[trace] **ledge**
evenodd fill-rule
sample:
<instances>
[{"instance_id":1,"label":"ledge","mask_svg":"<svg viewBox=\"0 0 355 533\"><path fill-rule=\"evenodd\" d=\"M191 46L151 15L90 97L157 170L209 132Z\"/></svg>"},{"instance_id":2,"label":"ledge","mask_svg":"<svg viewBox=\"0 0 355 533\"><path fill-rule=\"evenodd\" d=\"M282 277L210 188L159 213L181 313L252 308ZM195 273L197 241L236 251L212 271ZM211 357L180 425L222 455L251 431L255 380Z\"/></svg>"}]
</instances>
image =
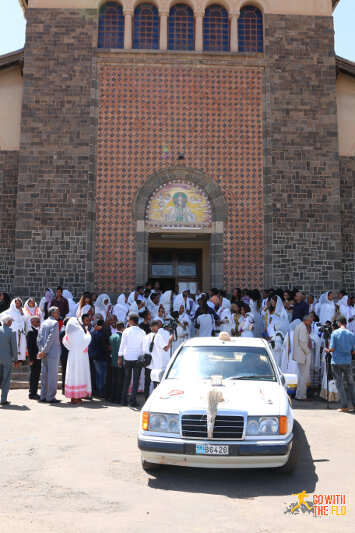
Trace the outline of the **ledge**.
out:
<instances>
[{"instance_id":1,"label":"ledge","mask_svg":"<svg viewBox=\"0 0 355 533\"><path fill-rule=\"evenodd\" d=\"M265 65L265 53L228 52L188 51L165 50L115 49L94 48L94 54L99 63L111 63L160 64L173 64L217 65L232 66L241 66L258 68Z\"/></svg>"}]
</instances>

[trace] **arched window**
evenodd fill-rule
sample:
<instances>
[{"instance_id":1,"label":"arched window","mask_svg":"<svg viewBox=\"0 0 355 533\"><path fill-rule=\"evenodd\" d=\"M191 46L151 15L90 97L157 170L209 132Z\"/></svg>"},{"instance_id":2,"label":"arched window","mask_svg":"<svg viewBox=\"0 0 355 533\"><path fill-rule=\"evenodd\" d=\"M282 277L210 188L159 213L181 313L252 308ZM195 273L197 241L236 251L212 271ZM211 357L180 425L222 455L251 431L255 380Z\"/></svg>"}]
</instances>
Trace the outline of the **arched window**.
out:
<instances>
[{"instance_id":1,"label":"arched window","mask_svg":"<svg viewBox=\"0 0 355 533\"><path fill-rule=\"evenodd\" d=\"M124 17L122 7L118 4L114 2L108 2L101 7L99 14L99 21L98 44L98 48L123 48L124 42Z\"/></svg>"},{"instance_id":2,"label":"arched window","mask_svg":"<svg viewBox=\"0 0 355 533\"><path fill-rule=\"evenodd\" d=\"M203 24L203 49L207 51L229 51L229 24L227 11L222 6L216 5L212 5L206 9Z\"/></svg>"},{"instance_id":3,"label":"arched window","mask_svg":"<svg viewBox=\"0 0 355 533\"><path fill-rule=\"evenodd\" d=\"M238 24L238 50L241 52L263 52L263 20L261 11L257 8L253 6L246 6L241 9Z\"/></svg>"},{"instance_id":4,"label":"arched window","mask_svg":"<svg viewBox=\"0 0 355 533\"><path fill-rule=\"evenodd\" d=\"M159 17L158 10L153 4L141 4L134 10L133 29L133 49L159 49Z\"/></svg>"},{"instance_id":5,"label":"arched window","mask_svg":"<svg viewBox=\"0 0 355 533\"><path fill-rule=\"evenodd\" d=\"M182 4L177 4L171 8L169 15L168 30L168 50L194 50L194 18L192 10L189 6Z\"/></svg>"}]
</instances>

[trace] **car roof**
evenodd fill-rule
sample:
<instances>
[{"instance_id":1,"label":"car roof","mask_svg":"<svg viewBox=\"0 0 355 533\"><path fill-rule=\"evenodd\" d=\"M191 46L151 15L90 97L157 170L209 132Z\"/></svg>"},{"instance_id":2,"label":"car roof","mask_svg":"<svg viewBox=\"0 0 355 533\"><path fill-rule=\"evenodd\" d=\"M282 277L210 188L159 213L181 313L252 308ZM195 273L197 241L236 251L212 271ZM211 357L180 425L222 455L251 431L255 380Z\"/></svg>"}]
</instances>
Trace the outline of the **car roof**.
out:
<instances>
[{"instance_id":1,"label":"car roof","mask_svg":"<svg viewBox=\"0 0 355 533\"><path fill-rule=\"evenodd\" d=\"M243 337L231 337L231 340L225 341L220 340L218 337L194 337L184 342L183 346L224 346L251 347L255 347L259 348L261 347L265 348L266 344L264 340L259 338Z\"/></svg>"}]
</instances>

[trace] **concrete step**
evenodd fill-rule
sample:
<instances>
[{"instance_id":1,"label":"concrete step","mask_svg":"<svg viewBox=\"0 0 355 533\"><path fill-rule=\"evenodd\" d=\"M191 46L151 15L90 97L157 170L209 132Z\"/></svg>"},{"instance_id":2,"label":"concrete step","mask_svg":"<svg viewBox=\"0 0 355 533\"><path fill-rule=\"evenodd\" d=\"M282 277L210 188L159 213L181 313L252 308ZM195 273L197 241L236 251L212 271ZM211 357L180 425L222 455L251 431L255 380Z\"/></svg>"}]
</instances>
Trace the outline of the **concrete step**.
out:
<instances>
[{"instance_id":1,"label":"concrete step","mask_svg":"<svg viewBox=\"0 0 355 533\"><path fill-rule=\"evenodd\" d=\"M29 389L30 364L26 364L13 369L11 378L10 389ZM57 386L60 390L62 386L62 372L61 365L59 365L58 376L58 384ZM39 389L41 382L39 380Z\"/></svg>"}]
</instances>

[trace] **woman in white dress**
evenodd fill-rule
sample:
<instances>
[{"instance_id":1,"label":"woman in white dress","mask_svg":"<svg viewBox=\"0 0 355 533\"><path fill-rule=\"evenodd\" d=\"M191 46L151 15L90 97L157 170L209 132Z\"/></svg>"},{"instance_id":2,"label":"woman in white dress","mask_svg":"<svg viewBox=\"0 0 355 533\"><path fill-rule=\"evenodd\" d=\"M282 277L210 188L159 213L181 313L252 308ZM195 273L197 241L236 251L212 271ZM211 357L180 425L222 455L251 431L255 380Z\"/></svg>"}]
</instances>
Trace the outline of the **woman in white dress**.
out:
<instances>
[{"instance_id":1,"label":"woman in white dress","mask_svg":"<svg viewBox=\"0 0 355 533\"><path fill-rule=\"evenodd\" d=\"M289 321L288 316L281 299L279 296L273 296L269 303L263 308L262 314L264 318L265 324L265 328L264 332L268 338L273 338L276 331L282 331L286 334L289 328Z\"/></svg>"},{"instance_id":2,"label":"woman in white dress","mask_svg":"<svg viewBox=\"0 0 355 533\"><path fill-rule=\"evenodd\" d=\"M30 331L31 326L31 322L30 322L32 317L39 317L41 324L43 320L43 315L40 309L34 299L35 298L30 298L25 302L23 310L25 320L26 332Z\"/></svg>"},{"instance_id":3,"label":"woman in white dress","mask_svg":"<svg viewBox=\"0 0 355 533\"><path fill-rule=\"evenodd\" d=\"M90 397L92 393L90 367L88 353L88 347L91 341L91 336L89 332L84 330L78 319L74 318L70 318L66 326L66 333L63 339L64 346L69 350L66 370L65 385L65 396L70 399L73 404L82 403L82 398Z\"/></svg>"},{"instance_id":4,"label":"woman in white dress","mask_svg":"<svg viewBox=\"0 0 355 533\"><path fill-rule=\"evenodd\" d=\"M335 305L333 299L333 294L330 290L321 295L319 302L316 306L316 312L319 317L320 322L323 324L327 321L329 321L332 323L335 318L336 312Z\"/></svg>"},{"instance_id":5,"label":"woman in white dress","mask_svg":"<svg viewBox=\"0 0 355 533\"><path fill-rule=\"evenodd\" d=\"M348 316L347 318L348 322L348 326L347 326L350 331L355 334L355 300L354 298L350 298L350 304L348 308Z\"/></svg>"},{"instance_id":6,"label":"woman in white dress","mask_svg":"<svg viewBox=\"0 0 355 533\"><path fill-rule=\"evenodd\" d=\"M254 337L254 332L253 334L255 320L253 314L251 313L249 305L243 303L241 307L241 316L238 322L238 332L241 337Z\"/></svg>"},{"instance_id":7,"label":"woman in white dress","mask_svg":"<svg viewBox=\"0 0 355 533\"><path fill-rule=\"evenodd\" d=\"M217 313L219 317L220 323L218 327L221 332L224 331L228 332L231 336L231 334L233 327L233 318L230 309L227 307L220 307Z\"/></svg>"},{"instance_id":8,"label":"woman in white dress","mask_svg":"<svg viewBox=\"0 0 355 533\"><path fill-rule=\"evenodd\" d=\"M291 324L288 332L285 337L283 344L282 351L280 368L283 373L294 374L299 375L298 365L296 361L294 361L292 357L293 343L294 331L297 325L301 323L301 319L295 319ZM295 394L297 387L297 380L295 380L295 383L288 383L288 394Z\"/></svg>"},{"instance_id":9,"label":"woman in white dress","mask_svg":"<svg viewBox=\"0 0 355 533\"><path fill-rule=\"evenodd\" d=\"M189 318L185 311L184 305L181 305L178 311L179 314L177 318L178 326L176 332L176 341L174 334L173 347L174 352L183 342L189 338L189 335L191 323Z\"/></svg>"},{"instance_id":10,"label":"woman in white dress","mask_svg":"<svg viewBox=\"0 0 355 533\"><path fill-rule=\"evenodd\" d=\"M101 314L103 317L104 321L106 321L108 317L109 312L112 306L111 305L110 297L106 294L103 294L99 295L95 303L95 314Z\"/></svg>"},{"instance_id":11,"label":"woman in white dress","mask_svg":"<svg viewBox=\"0 0 355 533\"><path fill-rule=\"evenodd\" d=\"M23 304L21 298L14 298L11 303L8 312L14 320L10 326L12 330L16 332L16 337L18 353L18 361L22 362L26 360L26 351L27 347L26 338L26 320L22 306Z\"/></svg>"},{"instance_id":12,"label":"woman in white dress","mask_svg":"<svg viewBox=\"0 0 355 533\"><path fill-rule=\"evenodd\" d=\"M68 300L69 308L69 313L65 316L70 317L75 317L76 315L77 310L79 306L79 303L75 303L72 293L68 290L64 290L63 293L63 297L67 299Z\"/></svg>"}]
</instances>

